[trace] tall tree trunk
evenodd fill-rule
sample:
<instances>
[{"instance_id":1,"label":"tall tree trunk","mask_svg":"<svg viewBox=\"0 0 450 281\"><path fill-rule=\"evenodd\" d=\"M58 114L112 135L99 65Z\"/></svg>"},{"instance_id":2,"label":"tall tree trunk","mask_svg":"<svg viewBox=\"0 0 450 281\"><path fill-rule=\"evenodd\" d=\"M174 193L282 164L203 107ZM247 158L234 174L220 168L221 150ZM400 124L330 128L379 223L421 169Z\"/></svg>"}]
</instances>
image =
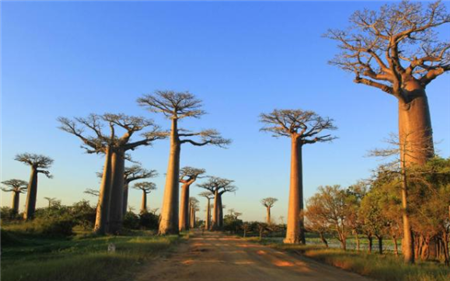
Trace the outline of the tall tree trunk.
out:
<instances>
[{"instance_id":1,"label":"tall tree trunk","mask_svg":"<svg viewBox=\"0 0 450 281\"><path fill-rule=\"evenodd\" d=\"M19 212L19 206L20 196L20 192L14 192L13 190L12 206L12 210L14 215L17 215Z\"/></svg>"},{"instance_id":2,"label":"tall tree trunk","mask_svg":"<svg viewBox=\"0 0 450 281\"><path fill-rule=\"evenodd\" d=\"M271 224L271 209L270 207L266 207L267 209L267 224Z\"/></svg>"},{"instance_id":3,"label":"tall tree trunk","mask_svg":"<svg viewBox=\"0 0 450 281\"><path fill-rule=\"evenodd\" d=\"M298 139L294 135L291 140L291 158L290 185L289 204L286 237L283 243L294 244L300 243L305 244L305 242L302 209L303 210L302 164L302 147Z\"/></svg>"},{"instance_id":4,"label":"tall tree trunk","mask_svg":"<svg viewBox=\"0 0 450 281\"><path fill-rule=\"evenodd\" d=\"M96 213L96 220L94 228L94 232L103 236L106 232L108 216L109 216L109 210L111 193L112 177L112 173L111 168L112 170L111 160L112 152L110 147L106 149L105 157L105 161L103 174L100 188L99 199L97 206Z\"/></svg>"},{"instance_id":5,"label":"tall tree trunk","mask_svg":"<svg viewBox=\"0 0 450 281\"><path fill-rule=\"evenodd\" d=\"M212 230L217 230L218 228L218 217L219 199L219 193L217 189L216 189L214 194L214 198L213 215L211 229Z\"/></svg>"},{"instance_id":6,"label":"tall tree trunk","mask_svg":"<svg viewBox=\"0 0 450 281\"><path fill-rule=\"evenodd\" d=\"M128 201L129 187L129 183L128 181L124 181L123 195L122 212L122 217L124 217L127 212L128 206Z\"/></svg>"},{"instance_id":7,"label":"tall tree trunk","mask_svg":"<svg viewBox=\"0 0 450 281\"><path fill-rule=\"evenodd\" d=\"M223 227L223 211L222 198L222 194L219 193L218 196L218 225L219 229L222 229Z\"/></svg>"},{"instance_id":8,"label":"tall tree trunk","mask_svg":"<svg viewBox=\"0 0 450 281\"><path fill-rule=\"evenodd\" d=\"M404 160L402 166L403 170L402 175L402 187L401 191L402 203L403 236L402 243L402 251L405 263L415 263L414 248L414 241L413 234L409 218L409 213L407 199L408 194L407 189L407 178L405 166Z\"/></svg>"},{"instance_id":9,"label":"tall tree trunk","mask_svg":"<svg viewBox=\"0 0 450 281\"><path fill-rule=\"evenodd\" d=\"M370 253L372 252L373 244L373 239L371 235L368 235L368 239L369 243L368 248L368 252Z\"/></svg>"},{"instance_id":10,"label":"tall tree trunk","mask_svg":"<svg viewBox=\"0 0 450 281\"><path fill-rule=\"evenodd\" d=\"M168 167L166 177L166 181L163 200L160 225L159 226L159 235L174 234L179 234L179 217L178 219L179 211L179 174L180 158L181 144L178 136L177 119L172 119L172 124L170 140L170 151Z\"/></svg>"},{"instance_id":11,"label":"tall tree trunk","mask_svg":"<svg viewBox=\"0 0 450 281\"><path fill-rule=\"evenodd\" d=\"M211 221L210 206L210 200L211 199L207 198L207 203L206 216L205 229L209 230L211 225Z\"/></svg>"},{"instance_id":12,"label":"tall tree trunk","mask_svg":"<svg viewBox=\"0 0 450 281\"><path fill-rule=\"evenodd\" d=\"M190 228L195 228L195 208L191 207L190 212Z\"/></svg>"},{"instance_id":13,"label":"tall tree trunk","mask_svg":"<svg viewBox=\"0 0 450 281\"><path fill-rule=\"evenodd\" d=\"M184 183L181 189L180 208L179 225L179 229L180 231L187 230L189 229L189 225L188 221L189 217L189 207L188 209L189 201L189 193L190 185Z\"/></svg>"},{"instance_id":14,"label":"tall tree trunk","mask_svg":"<svg viewBox=\"0 0 450 281\"><path fill-rule=\"evenodd\" d=\"M144 189L143 191L141 205L140 211L141 215L142 213L146 213L148 209L147 208L147 193Z\"/></svg>"},{"instance_id":15,"label":"tall tree trunk","mask_svg":"<svg viewBox=\"0 0 450 281\"><path fill-rule=\"evenodd\" d=\"M125 151L121 149L118 149L113 152L112 157L112 184L110 204L109 219L107 231L113 234L118 234L122 228L123 216L123 200L124 180L125 158Z\"/></svg>"},{"instance_id":16,"label":"tall tree trunk","mask_svg":"<svg viewBox=\"0 0 450 281\"><path fill-rule=\"evenodd\" d=\"M399 132L400 142L404 144L407 152L402 154L407 167L412 164L417 164L421 165L425 164L428 160L434 156L433 136L431 120L429 106L425 90L416 82L407 82L403 93L406 98L406 102L400 101L399 104Z\"/></svg>"},{"instance_id":17,"label":"tall tree trunk","mask_svg":"<svg viewBox=\"0 0 450 281\"><path fill-rule=\"evenodd\" d=\"M32 166L31 169L31 173L29 183L28 182L27 195L26 206L24 214L24 219L26 220L30 220L34 218L34 216L36 205L37 189L38 173L37 168Z\"/></svg>"}]
</instances>

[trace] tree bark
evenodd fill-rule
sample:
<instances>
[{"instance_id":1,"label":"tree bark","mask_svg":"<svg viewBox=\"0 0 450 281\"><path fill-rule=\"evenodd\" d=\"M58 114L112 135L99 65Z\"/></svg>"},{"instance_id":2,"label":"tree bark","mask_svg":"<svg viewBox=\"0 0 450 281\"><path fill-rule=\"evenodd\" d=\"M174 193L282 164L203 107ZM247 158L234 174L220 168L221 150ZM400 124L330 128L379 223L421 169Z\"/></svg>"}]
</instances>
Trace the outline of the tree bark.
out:
<instances>
[{"instance_id":1,"label":"tree bark","mask_svg":"<svg viewBox=\"0 0 450 281\"><path fill-rule=\"evenodd\" d=\"M190 185L184 183L181 189L180 211L179 224L179 230L181 231L190 229L189 228L189 224L188 222L189 218L189 206L188 208L189 202L189 193Z\"/></svg>"},{"instance_id":2,"label":"tree bark","mask_svg":"<svg viewBox=\"0 0 450 281\"><path fill-rule=\"evenodd\" d=\"M37 167L32 166L31 169L31 173L29 182L27 190L27 195L26 206L24 214L24 219L26 220L30 220L34 218L34 215L36 206L37 188L38 174Z\"/></svg>"},{"instance_id":3,"label":"tree bark","mask_svg":"<svg viewBox=\"0 0 450 281\"><path fill-rule=\"evenodd\" d=\"M14 215L17 215L19 212L19 206L20 196L20 192L17 192L13 191L12 206L12 210Z\"/></svg>"},{"instance_id":4,"label":"tree bark","mask_svg":"<svg viewBox=\"0 0 450 281\"><path fill-rule=\"evenodd\" d=\"M303 205L302 168L302 146L297 137L292 136L291 145L291 167L290 184L289 205L287 227L286 238L284 239L284 243L291 244L295 244L300 243L305 244L304 228L302 215Z\"/></svg>"},{"instance_id":5,"label":"tree bark","mask_svg":"<svg viewBox=\"0 0 450 281\"><path fill-rule=\"evenodd\" d=\"M319 233L321 240L324 244L326 248L330 248L329 247L328 243L324 236L323 232L319 232Z\"/></svg>"},{"instance_id":6,"label":"tree bark","mask_svg":"<svg viewBox=\"0 0 450 281\"><path fill-rule=\"evenodd\" d=\"M97 206L96 213L96 220L94 228L94 232L103 236L106 232L108 216L109 216L109 211L111 192L112 178L111 167L112 169L111 160L112 152L110 147L106 149L105 157L105 161L103 174L100 188L99 199Z\"/></svg>"},{"instance_id":7,"label":"tree bark","mask_svg":"<svg viewBox=\"0 0 450 281\"><path fill-rule=\"evenodd\" d=\"M266 207L267 209L267 224L271 224L271 209L270 207Z\"/></svg>"},{"instance_id":8,"label":"tree bark","mask_svg":"<svg viewBox=\"0 0 450 281\"><path fill-rule=\"evenodd\" d=\"M122 228L123 214L123 200L124 180L125 158L125 151L121 149L116 149L112 154L111 160L112 166L112 184L110 204L109 219L107 231L112 234L118 234Z\"/></svg>"},{"instance_id":9,"label":"tree bark","mask_svg":"<svg viewBox=\"0 0 450 281\"><path fill-rule=\"evenodd\" d=\"M408 82L403 90L406 101L407 102L399 101L399 133L400 143L404 144L407 152L402 153L404 162L405 162L407 167L413 164L417 164L421 165L425 164L428 160L434 156L433 134L429 106L425 90L415 82Z\"/></svg>"},{"instance_id":10,"label":"tree bark","mask_svg":"<svg viewBox=\"0 0 450 281\"><path fill-rule=\"evenodd\" d=\"M127 212L128 206L128 200L129 186L129 182L125 181L124 182L123 196L122 211L122 217L124 217Z\"/></svg>"},{"instance_id":11,"label":"tree bark","mask_svg":"<svg viewBox=\"0 0 450 281\"><path fill-rule=\"evenodd\" d=\"M211 222L210 205L210 200L211 199L207 198L207 203L206 216L205 229L209 230L211 226Z\"/></svg>"},{"instance_id":12,"label":"tree bark","mask_svg":"<svg viewBox=\"0 0 450 281\"><path fill-rule=\"evenodd\" d=\"M213 217L212 220L211 230L217 230L218 228L218 216L219 198L219 193L217 189L215 190L214 199Z\"/></svg>"},{"instance_id":13,"label":"tree bark","mask_svg":"<svg viewBox=\"0 0 450 281\"><path fill-rule=\"evenodd\" d=\"M383 254L383 237L381 236L376 237L378 238L379 254Z\"/></svg>"},{"instance_id":14,"label":"tree bark","mask_svg":"<svg viewBox=\"0 0 450 281\"><path fill-rule=\"evenodd\" d=\"M222 198L222 194L219 193L218 196L218 210L217 208L218 214L218 228L221 229L223 228L223 211Z\"/></svg>"},{"instance_id":15,"label":"tree bark","mask_svg":"<svg viewBox=\"0 0 450 281\"><path fill-rule=\"evenodd\" d=\"M170 140L170 151L168 167L166 178L162 208L160 225L159 226L159 235L174 234L179 234L179 225L178 227L179 219L178 217L179 213L179 172L180 158L181 144L178 136L177 119L172 119L172 124Z\"/></svg>"},{"instance_id":16,"label":"tree bark","mask_svg":"<svg viewBox=\"0 0 450 281\"><path fill-rule=\"evenodd\" d=\"M148 209L147 208L147 194L145 190L143 190L142 197L140 212L142 215L142 213L146 213Z\"/></svg>"},{"instance_id":17,"label":"tree bark","mask_svg":"<svg viewBox=\"0 0 450 281\"><path fill-rule=\"evenodd\" d=\"M190 228L195 228L195 208L191 207L190 212Z\"/></svg>"},{"instance_id":18,"label":"tree bark","mask_svg":"<svg viewBox=\"0 0 450 281\"><path fill-rule=\"evenodd\" d=\"M394 242L394 252L396 257L398 257L398 253L399 255L398 251L397 238L398 237L394 236L392 238Z\"/></svg>"},{"instance_id":19,"label":"tree bark","mask_svg":"<svg viewBox=\"0 0 450 281\"><path fill-rule=\"evenodd\" d=\"M371 235L368 235L368 239L369 243L368 248L368 252L370 253L372 252L373 244L373 239Z\"/></svg>"},{"instance_id":20,"label":"tree bark","mask_svg":"<svg viewBox=\"0 0 450 281\"><path fill-rule=\"evenodd\" d=\"M402 170L403 168L402 177L402 187L401 191L402 203L403 236L402 243L402 251L405 263L414 263L415 259L414 252L414 240L411 226L409 218L408 204L407 201L407 178L405 166L405 162L403 160Z\"/></svg>"}]
</instances>

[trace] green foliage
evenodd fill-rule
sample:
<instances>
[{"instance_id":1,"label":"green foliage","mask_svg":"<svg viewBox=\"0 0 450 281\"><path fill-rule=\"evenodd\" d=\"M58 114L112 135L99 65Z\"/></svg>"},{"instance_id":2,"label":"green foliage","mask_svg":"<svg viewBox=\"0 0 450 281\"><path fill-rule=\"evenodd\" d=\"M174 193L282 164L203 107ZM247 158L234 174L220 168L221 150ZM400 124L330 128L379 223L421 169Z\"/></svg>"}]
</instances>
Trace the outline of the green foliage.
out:
<instances>
[{"instance_id":1,"label":"green foliage","mask_svg":"<svg viewBox=\"0 0 450 281\"><path fill-rule=\"evenodd\" d=\"M224 225L223 229L226 231L229 231L234 233L239 231L242 229L243 221L237 218L233 215L225 215L224 218Z\"/></svg>"},{"instance_id":2,"label":"green foliage","mask_svg":"<svg viewBox=\"0 0 450 281\"><path fill-rule=\"evenodd\" d=\"M139 229L140 223L140 221L139 216L134 213L130 211L128 211L125 215L123 219L123 225L125 228L132 229Z\"/></svg>"},{"instance_id":3,"label":"green foliage","mask_svg":"<svg viewBox=\"0 0 450 281\"><path fill-rule=\"evenodd\" d=\"M151 212L144 212L139 215L139 224L141 228L141 229L152 230L157 230L159 226L159 216Z\"/></svg>"},{"instance_id":4,"label":"green foliage","mask_svg":"<svg viewBox=\"0 0 450 281\"><path fill-rule=\"evenodd\" d=\"M4 222L8 222L20 220L21 218L21 216L20 215L15 213L12 208L8 207L1 207L0 210L0 218L2 223Z\"/></svg>"}]
</instances>

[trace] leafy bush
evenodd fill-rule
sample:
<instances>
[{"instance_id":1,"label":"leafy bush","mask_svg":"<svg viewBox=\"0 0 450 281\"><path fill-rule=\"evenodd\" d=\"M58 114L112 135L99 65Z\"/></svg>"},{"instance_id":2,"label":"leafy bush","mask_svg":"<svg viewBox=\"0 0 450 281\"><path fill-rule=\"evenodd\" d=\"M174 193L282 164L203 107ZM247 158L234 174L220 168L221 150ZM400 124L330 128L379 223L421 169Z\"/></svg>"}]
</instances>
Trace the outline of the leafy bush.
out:
<instances>
[{"instance_id":1,"label":"leafy bush","mask_svg":"<svg viewBox=\"0 0 450 281\"><path fill-rule=\"evenodd\" d=\"M158 229L159 225L159 216L153 213L147 212L143 212L145 213L141 213L139 217L139 224L141 228L149 230L153 230Z\"/></svg>"},{"instance_id":2,"label":"leafy bush","mask_svg":"<svg viewBox=\"0 0 450 281\"><path fill-rule=\"evenodd\" d=\"M140 219L137 215L130 211L128 211L125 215L123 219L123 225L125 228L132 229L139 229L140 223Z\"/></svg>"},{"instance_id":3,"label":"leafy bush","mask_svg":"<svg viewBox=\"0 0 450 281\"><path fill-rule=\"evenodd\" d=\"M73 234L72 228L77 224L73 219L73 217L69 215L62 215L64 216L57 217L37 218L30 223L30 227L28 228L28 232L30 232L38 234L42 234L48 236L69 236Z\"/></svg>"}]
</instances>

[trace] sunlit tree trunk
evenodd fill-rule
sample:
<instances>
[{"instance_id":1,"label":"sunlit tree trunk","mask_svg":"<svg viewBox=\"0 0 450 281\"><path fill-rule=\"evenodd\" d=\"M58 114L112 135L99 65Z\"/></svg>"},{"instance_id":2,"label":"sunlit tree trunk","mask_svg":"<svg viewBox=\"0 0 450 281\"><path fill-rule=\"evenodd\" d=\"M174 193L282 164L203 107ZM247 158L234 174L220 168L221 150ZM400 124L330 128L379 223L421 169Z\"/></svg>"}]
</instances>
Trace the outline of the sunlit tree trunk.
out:
<instances>
[{"instance_id":1,"label":"sunlit tree trunk","mask_svg":"<svg viewBox=\"0 0 450 281\"><path fill-rule=\"evenodd\" d=\"M13 192L12 203L12 208L13 214L18 214L19 212L19 206L20 196L20 192Z\"/></svg>"},{"instance_id":2,"label":"sunlit tree trunk","mask_svg":"<svg viewBox=\"0 0 450 281\"><path fill-rule=\"evenodd\" d=\"M110 199L111 195L112 175L111 170L112 166L111 163L111 159L112 153L111 148L107 148L105 155L105 161L103 174L100 189L99 195L99 199L96 212L96 220L94 228L94 232L102 235L106 233L107 223L109 213Z\"/></svg>"},{"instance_id":3,"label":"sunlit tree trunk","mask_svg":"<svg viewBox=\"0 0 450 281\"><path fill-rule=\"evenodd\" d=\"M192 207L190 211L190 228L195 228L195 208Z\"/></svg>"},{"instance_id":4,"label":"sunlit tree trunk","mask_svg":"<svg viewBox=\"0 0 450 281\"><path fill-rule=\"evenodd\" d=\"M218 217L219 199L219 193L217 189L215 191L214 198L213 215L212 221L211 230L217 230L218 226Z\"/></svg>"},{"instance_id":5,"label":"sunlit tree trunk","mask_svg":"<svg viewBox=\"0 0 450 281\"><path fill-rule=\"evenodd\" d=\"M265 208L267 209L267 224L271 224L271 208L269 207Z\"/></svg>"},{"instance_id":6,"label":"sunlit tree trunk","mask_svg":"<svg viewBox=\"0 0 450 281\"><path fill-rule=\"evenodd\" d=\"M143 189L141 204L140 213L143 214L141 213L146 213L148 209L147 208L147 192L144 190Z\"/></svg>"},{"instance_id":7,"label":"sunlit tree trunk","mask_svg":"<svg viewBox=\"0 0 450 281\"><path fill-rule=\"evenodd\" d=\"M179 230L181 231L190 229L189 228L189 222L188 224L189 217L189 190L190 186L187 184L183 184L182 189L181 187L180 209L179 226Z\"/></svg>"},{"instance_id":8,"label":"sunlit tree trunk","mask_svg":"<svg viewBox=\"0 0 450 281\"><path fill-rule=\"evenodd\" d=\"M24 215L24 219L26 220L30 220L34 218L34 216L36 205L37 190L38 172L36 167L31 166L31 173L27 191L27 197L25 210Z\"/></svg>"},{"instance_id":9,"label":"sunlit tree trunk","mask_svg":"<svg viewBox=\"0 0 450 281\"><path fill-rule=\"evenodd\" d=\"M299 139L292 135L291 144L291 166L290 185L289 204L287 226L286 238L284 239L284 243L293 244L300 243L305 244L304 228L303 223L303 217L301 213L303 209L303 198L302 175L302 146L299 141Z\"/></svg>"},{"instance_id":10,"label":"sunlit tree trunk","mask_svg":"<svg viewBox=\"0 0 450 281\"><path fill-rule=\"evenodd\" d=\"M211 210L210 203L210 198L207 198L207 203L206 216L205 229L209 230L211 226L211 213L210 208Z\"/></svg>"},{"instance_id":11,"label":"sunlit tree trunk","mask_svg":"<svg viewBox=\"0 0 450 281\"><path fill-rule=\"evenodd\" d=\"M218 197L218 210L217 208L218 216L217 214L218 220L218 228L221 229L223 228L223 209L222 200L222 196L219 192Z\"/></svg>"},{"instance_id":12,"label":"sunlit tree trunk","mask_svg":"<svg viewBox=\"0 0 450 281\"><path fill-rule=\"evenodd\" d=\"M125 158L125 154L124 150L118 149L112 153L111 161L112 165L111 167L112 175L112 184L110 204L109 219L107 231L110 233L115 234L119 233L122 227L123 216L123 200L124 180Z\"/></svg>"},{"instance_id":13,"label":"sunlit tree trunk","mask_svg":"<svg viewBox=\"0 0 450 281\"><path fill-rule=\"evenodd\" d=\"M163 235L168 234L179 234L179 225L178 227L179 219L178 217L179 213L179 174L180 156L181 144L178 137L177 119L172 119L172 124L170 140L170 151L168 167L166 177L166 181L161 215L161 219L159 227L159 234Z\"/></svg>"}]
</instances>

